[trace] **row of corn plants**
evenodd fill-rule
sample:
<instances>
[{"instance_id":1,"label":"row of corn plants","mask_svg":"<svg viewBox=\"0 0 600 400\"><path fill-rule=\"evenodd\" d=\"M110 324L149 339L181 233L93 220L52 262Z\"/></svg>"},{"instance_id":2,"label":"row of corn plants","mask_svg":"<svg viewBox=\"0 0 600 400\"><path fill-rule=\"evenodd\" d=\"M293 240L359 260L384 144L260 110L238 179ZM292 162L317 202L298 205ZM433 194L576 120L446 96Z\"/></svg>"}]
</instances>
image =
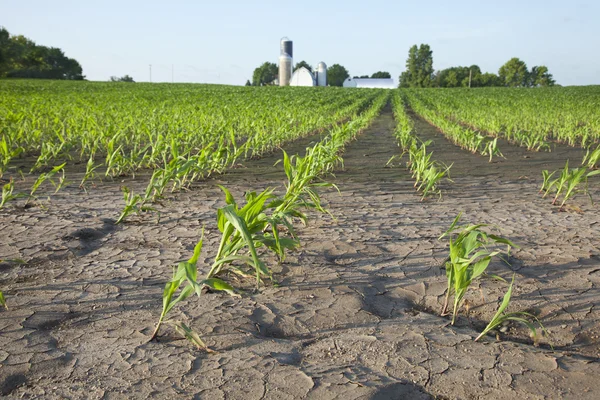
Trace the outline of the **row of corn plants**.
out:
<instances>
[{"instance_id":1,"label":"row of corn plants","mask_svg":"<svg viewBox=\"0 0 600 400\"><path fill-rule=\"evenodd\" d=\"M489 156L489 162L495 156L503 157L498 147L497 138L492 138L477 131L446 118L432 107L429 102L422 97L422 92L414 89L401 89L406 99L408 104L416 113L443 132L444 135L457 145L474 153L478 153L485 156Z\"/></svg>"},{"instance_id":2,"label":"row of corn plants","mask_svg":"<svg viewBox=\"0 0 600 400\"><path fill-rule=\"evenodd\" d=\"M242 88L205 85L141 84L131 85L85 82L56 82L2 81L0 87L3 95L0 101L0 119L3 139L0 143L0 173L4 173L12 158L26 156L36 158L32 170L67 161L93 161L94 165L103 164L105 175L114 176L134 173L138 170L163 166L174 157L194 155L208 148L219 153L226 146L237 149L244 147L243 153L248 156L257 156L301 135L325 128L351 115L373 93L362 93L357 96L342 90L327 90L307 91L302 88L287 88L278 91L273 88Z\"/></svg>"},{"instance_id":3,"label":"row of corn plants","mask_svg":"<svg viewBox=\"0 0 600 400\"><path fill-rule=\"evenodd\" d=\"M170 188L171 192L187 187L197 179L213 172L223 172L225 168L225 162L230 162L232 166L243 151L236 149L232 153L225 149L221 152L206 151L197 157L186 158L175 154L165 168L157 169L153 172L144 194L135 194L128 187L123 187L125 205L116 223L122 223L130 213L138 213L145 211L156 211L151 204L162 198L166 189ZM387 96L378 91L372 91L368 97L364 97L365 101L357 104L348 120L334 125L328 138L324 143L333 148L340 145L335 141L345 140L345 136L339 132L353 131L356 125L361 123L374 109L380 109ZM198 157L204 161L199 168ZM361 112L366 108L367 112Z\"/></svg>"},{"instance_id":4,"label":"row of corn plants","mask_svg":"<svg viewBox=\"0 0 600 400\"><path fill-rule=\"evenodd\" d=\"M329 213L322 204L317 189L333 185L321 179L342 162L341 153L345 145L370 124L387 102L388 94L380 94L369 108L349 121L336 126L330 130L329 135L312 147L307 148L304 156L283 154L282 164L287 180L284 194L277 196L272 188L268 188L259 193L253 192L245 194L245 204L239 204L230 191L222 187L226 205L217 211L217 225L221 235L217 251L203 279L198 278L199 273L197 263L202 248L203 234L195 249L193 255L188 261L179 263L174 270L172 279L167 283L163 292L163 308L151 340L156 339L163 323L168 322L180 333L198 347L210 351L195 331L183 322L167 319L167 314L179 303L194 294L201 296L204 289L222 291L238 297L240 292L227 278L232 275L239 277L254 277L257 289L265 279L273 280L272 273L266 262L266 253L274 254L280 263L284 261L286 252L299 246L300 242L294 226L295 221L307 222L306 210L314 210L324 213Z\"/></svg>"},{"instance_id":5,"label":"row of corn plants","mask_svg":"<svg viewBox=\"0 0 600 400\"><path fill-rule=\"evenodd\" d=\"M85 164L85 171L78 185L85 190L86 182L134 174L147 168L154 170L145 196L133 194L125 188L126 209L140 209L145 199L159 200L165 190L177 190L211 174L222 172L241 158L257 157L293 139L324 129L349 118L369 105L377 94L372 91L350 96L347 91L338 90L314 92L293 88L277 91L272 88L237 88L206 85L127 85L82 82L1 81L0 88L7 94L0 99L0 116L2 136L0 143L0 176L5 187L2 205L27 193L13 194L16 173L23 173L8 167L24 157L36 159L30 172L36 176L42 171L51 169L54 163Z\"/></svg>"},{"instance_id":6,"label":"row of corn plants","mask_svg":"<svg viewBox=\"0 0 600 400\"><path fill-rule=\"evenodd\" d=\"M431 142L422 142L414 135L414 123L407 114L405 108L405 104L400 93L395 91L392 98L392 105L395 118L397 124L394 133L403 152L400 158L405 154L409 154L409 160L406 164L411 171L413 179L415 179L414 187L423 194L421 200L423 200L430 194L437 194L441 199L441 191L438 186L439 182L445 177L449 180L449 172L451 167L432 159L433 152L428 152L427 147ZM391 157L389 164L395 157Z\"/></svg>"},{"instance_id":7,"label":"row of corn plants","mask_svg":"<svg viewBox=\"0 0 600 400\"><path fill-rule=\"evenodd\" d=\"M600 88L593 86L581 87L525 89L513 88L488 88L445 90L425 89L418 92L437 112L450 119L495 136L502 136L511 141L532 150L551 150L548 141L553 140L575 146L585 146L600 141L600 116L597 99L600 94Z\"/></svg>"}]
</instances>

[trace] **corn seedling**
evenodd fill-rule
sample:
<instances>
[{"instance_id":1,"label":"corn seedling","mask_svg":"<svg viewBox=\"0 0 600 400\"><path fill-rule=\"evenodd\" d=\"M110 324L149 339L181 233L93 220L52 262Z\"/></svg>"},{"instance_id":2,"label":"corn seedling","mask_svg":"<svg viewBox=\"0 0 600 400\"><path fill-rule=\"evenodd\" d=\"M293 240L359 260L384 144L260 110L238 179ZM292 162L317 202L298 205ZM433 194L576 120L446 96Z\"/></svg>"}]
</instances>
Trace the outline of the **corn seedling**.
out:
<instances>
[{"instance_id":1,"label":"corn seedling","mask_svg":"<svg viewBox=\"0 0 600 400\"><path fill-rule=\"evenodd\" d=\"M0 178L2 178L3 174L6 170L10 161L14 158L20 155L23 151L23 147L11 148L11 147L8 141L9 137L2 135L2 140L0 140Z\"/></svg>"},{"instance_id":2,"label":"corn seedling","mask_svg":"<svg viewBox=\"0 0 600 400\"><path fill-rule=\"evenodd\" d=\"M454 325L457 314L462 304L465 295L473 280L479 278L486 270L492 258L501 252L488 250L488 245L504 244L508 246L507 253L515 246L510 240L491 234L487 233L480 229L488 225L483 224L456 226L462 214L459 214L448 229L439 239L449 236L450 254L445 265L448 285L445 301L441 312L442 316L447 315L450 297L454 296L452 316L452 324ZM459 230L458 234L452 233Z\"/></svg>"},{"instance_id":3,"label":"corn seedling","mask_svg":"<svg viewBox=\"0 0 600 400\"><path fill-rule=\"evenodd\" d=\"M79 186L81 188L85 188L85 182L95 177L95 170L101 165L96 165L94 161L94 155L92 154L89 158L86 164L86 171Z\"/></svg>"},{"instance_id":4,"label":"corn seedling","mask_svg":"<svg viewBox=\"0 0 600 400\"><path fill-rule=\"evenodd\" d=\"M512 280L506 293L503 298L503 300L495 314L485 328L475 340L476 342L490 332L510 321L518 322L528 327L535 344L538 340L538 337L536 327L530 320L531 318L535 320L544 333L548 334L539 320L533 314L525 312L513 312L509 313L505 312L509 304L514 284L515 277L513 273Z\"/></svg>"},{"instance_id":5,"label":"corn seedling","mask_svg":"<svg viewBox=\"0 0 600 400\"><path fill-rule=\"evenodd\" d=\"M265 265L259 258L256 251L255 240L259 239L254 236L265 228L267 221L267 217L265 213L265 202L272 197L272 189L267 189L259 194L252 192L246 194L246 205L239 208L230 192L226 188L220 187L225 192L227 205L217 211L218 227L222 234L220 244L214 262L205 279L211 279L226 268L247 277L245 270L233 263L239 263L250 266L256 277L256 284L258 288L262 276L271 276L270 272ZM242 255L238 253L246 248L250 255Z\"/></svg>"},{"instance_id":6,"label":"corn seedling","mask_svg":"<svg viewBox=\"0 0 600 400\"><path fill-rule=\"evenodd\" d=\"M582 162L582 165L585 166L590 169L598 169L600 166L600 145L598 145L595 150L591 150L591 146L588 147L585 155Z\"/></svg>"},{"instance_id":7,"label":"corn seedling","mask_svg":"<svg viewBox=\"0 0 600 400\"><path fill-rule=\"evenodd\" d=\"M5 298L1 290L0 292L0 306L5 307L3 308L8 309Z\"/></svg>"},{"instance_id":8,"label":"corn seedling","mask_svg":"<svg viewBox=\"0 0 600 400\"><path fill-rule=\"evenodd\" d=\"M202 293L202 287L207 286L215 290L225 291L235 296L235 289L225 282L219 279L214 278L197 281L197 265L198 259L202 250L203 238L203 232L201 238L196 245L192 256L188 261L180 262L174 270L172 279L166 284L163 293L163 308L158 322L150 341L155 340L164 321L165 323L165 318L175 305L186 299L195 292L200 297ZM199 347L206 347L197 334L183 324L175 322L174 325L186 338ZM186 285L180 290L179 295L175 297L176 293L182 284Z\"/></svg>"},{"instance_id":9,"label":"corn seedling","mask_svg":"<svg viewBox=\"0 0 600 400\"><path fill-rule=\"evenodd\" d=\"M554 175L556 171L555 171L551 173L550 174L548 170L543 170L542 172L543 182L539 192L540 193L544 192L547 193L550 188L552 175L553 176Z\"/></svg>"},{"instance_id":10,"label":"corn seedling","mask_svg":"<svg viewBox=\"0 0 600 400\"><path fill-rule=\"evenodd\" d=\"M2 186L2 197L0 201L0 209L3 208L6 203L12 200L14 200L18 198L24 196L22 195L24 194L20 193L13 194L14 188L14 182L12 178L11 178L9 182Z\"/></svg>"},{"instance_id":11,"label":"corn seedling","mask_svg":"<svg viewBox=\"0 0 600 400\"><path fill-rule=\"evenodd\" d=\"M587 180L590 177L600 174L600 170L595 170L591 171L585 166L574 168L569 168L567 159L565 166L562 170L559 177L553 180L549 180L557 171L549 174L547 170L542 171L543 183L540 191L545 191L543 198L554 189L555 195L552 204L556 204L561 194L563 194L563 199L558 210L563 210L567 201L579 193L587 193L593 205L593 200L588 191ZM585 157L584 162L585 165Z\"/></svg>"},{"instance_id":12,"label":"corn seedling","mask_svg":"<svg viewBox=\"0 0 600 400\"><path fill-rule=\"evenodd\" d=\"M155 209L149 206L145 206L145 200L138 194L136 194L127 187L123 185L122 189L124 196L125 206L116 222L118 224L122 222L126 219L128 215L134 212L138 215L142 212L156 211Z\"/></svg>"}]
</instances>

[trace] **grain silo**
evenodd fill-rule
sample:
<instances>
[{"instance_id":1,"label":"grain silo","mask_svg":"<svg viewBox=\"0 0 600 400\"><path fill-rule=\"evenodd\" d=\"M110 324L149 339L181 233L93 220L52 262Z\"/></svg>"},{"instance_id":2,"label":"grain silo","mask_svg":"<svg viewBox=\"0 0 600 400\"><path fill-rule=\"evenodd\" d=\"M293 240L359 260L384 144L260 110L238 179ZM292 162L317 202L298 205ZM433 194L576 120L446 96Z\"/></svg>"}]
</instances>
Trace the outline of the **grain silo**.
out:
<instances>
[{"instance_id":1,"label":"grain silo","mask_svg":"<svg viewBox=\"0 0 600 400\"><path fill-rule=\"evenodd\" d=\"M325 63L323 62L319 62L316 73L317 82L317 86L327 86L327 67Z\"/></svg>"},{"instance_id":2,"label":"grain silo","mask_svg":"<svg viewBox=\"0 0 600 400\"><path fill-rule=\"evenodd\" d=\"M280 42L279 72L279 86L289 86L292 75L293 61L293 42L285 36Z\"/></svg>"},{"instance_id":3,"label":"grain silo","mask_svg":"<svg viewBox=\"0 0 600 400\"><path fill-rule=\"evenodd\" d=\"M293 43L289 38L285 37L283 37L280 42L280 55L282 55L286 54L293 58Z\"/></svg>"}]
</instances>

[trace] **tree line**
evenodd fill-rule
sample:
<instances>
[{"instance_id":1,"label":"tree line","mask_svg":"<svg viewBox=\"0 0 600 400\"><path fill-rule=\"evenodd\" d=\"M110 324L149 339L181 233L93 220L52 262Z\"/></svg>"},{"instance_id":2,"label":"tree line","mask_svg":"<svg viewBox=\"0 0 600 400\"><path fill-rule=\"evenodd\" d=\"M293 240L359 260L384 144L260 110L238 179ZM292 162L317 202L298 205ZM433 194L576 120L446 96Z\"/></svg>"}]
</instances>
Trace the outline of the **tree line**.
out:
<instances>
[{"instance_id":1,"label":"tree line","mask_svg":"<svg viewBox=\"0 0 600 400\"><path fill-rule=\"evenodd\" d=\"M4 77L13 78L32 78L53 79L82 80L85 78L82 74L82 68L78 61L65 56L64 52L60 48L42 46L21 35L11 35L4 27L0 27L0 78Z\"/></svg>"},{"instance_id":2,"label":"tree line","mask_svg":"<svg viewBox=\"0 0 600 400\"><path fill-rule=\"evenodd\" d=\"M512 58L499 68L498 74L490 73L483 73L478 65L453 67L438 71L434 71L433 64L433 53L429 45L421 44L420 46L414 45L410 48L406 64L406 70L399 76L399 87L474 87L496 86L515 87L535 87L552 86L556 83L546 66L534 66L529 70L525 62L516 57Z\"/></svg>"},{"instance_id":3,"label":"tree line","mask_svg":"<svg viewBox=\"0 0 600 400\"><path fill-rule=\"evenodd\" d=\"M423 44L419 46L415 45L410 48L406 64L406 70L399 76L399 87L441 87L445 88L458 87L489 87L493 86L520 87L537 87L554 86L556 82L546 66L535 66L528 70L526 63L518 58L512 58L503 65L497 73L482 72L481 68L477 65L453 67L436 71L433 66L433 52L428 44ZM274 63L266 62L254 70L252 81L248 80L245 85L254 86L273 85L278 76L278 66ZM327 80L329 86L343 86L343 82L351 76L348 70L340 64L334 64L327 69ZM388 71L379 71L370 75L354 76L354 78L392 78ZM301 67L305 67L312 72L312 67L305 61L301 61L294 66L294 71Z\"/></svg>"}]
</instances>

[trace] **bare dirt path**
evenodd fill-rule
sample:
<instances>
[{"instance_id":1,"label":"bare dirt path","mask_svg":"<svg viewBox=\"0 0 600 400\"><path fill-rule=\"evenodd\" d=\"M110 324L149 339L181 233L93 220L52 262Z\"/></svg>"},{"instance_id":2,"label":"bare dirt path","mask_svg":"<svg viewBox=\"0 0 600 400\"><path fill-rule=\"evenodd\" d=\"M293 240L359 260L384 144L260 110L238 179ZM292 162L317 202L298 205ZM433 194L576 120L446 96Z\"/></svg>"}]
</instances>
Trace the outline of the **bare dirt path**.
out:
<instances>
[{"instance_id":1,"label":"bare dirt path","mask_svg":"<svg viewBox=\"0 0 600 400\"><path fill-rule=\"evenodd\" d=\"M524 399L565 398L595 399L600 388L598 358L599 317L597 285L600 278L598 252L599 212L582 198L575 201L584 214L558 212L537 194L540 168L518 158L519 150L501 148L508 160L491 164L448 143L429 125L417 120L417 133L425 138L436 138L434 154L444 161L453 163L453 184L444 184L444 200L420 202L405 169L384 167L389 157L400 152L392 135L394 121L388 108L362 136L346 148L344 167L333 180L341 189L323 194L337 220L317 215L301 233L303 247L275 272L281 284L238 299L221 294L207 294L201 299L191 298L175 313L199 332L216 354L197 352L167 328L159 343L147 342L160 311L160 295L175 262L189 257L203 225L208 229L200 265L205 266L217 248L215 212L224 202L216 183L225 184L239 199L245 191L283 186L282 168L272 166L280 154L256 160L168 199L161 218L134 219L122 227L112 224L122 205L118 183L103 184L86 194L70 189L55 196L47 208L0 210L0 259L23 259L27 263L2 262L0 270L10 309L0 312L0 394L8 398L144 398L269 399L520 398ZM506 287L498 283L484 282L481 293L473 290L471 320L461 315L456 327L447 326L448 320L437 316L445 288L445 276L440 266L446 254L445 243L436 240L461 210L465 221L494 223L521 246L511 257L512 267L495 261L492 272L508 278L516 270L517 282L511 310L534 310L552 334L553 351L545 344L534 348L525 332L515 327L498 342L491 336L481 343L472 342L484 320L490 319ZM530 153L555 169L565 164L556 153ZM304 149L306 141L289 147L291 153ZM516 164L525 172L511 173Z\"/></svg>"}]
</instances>

